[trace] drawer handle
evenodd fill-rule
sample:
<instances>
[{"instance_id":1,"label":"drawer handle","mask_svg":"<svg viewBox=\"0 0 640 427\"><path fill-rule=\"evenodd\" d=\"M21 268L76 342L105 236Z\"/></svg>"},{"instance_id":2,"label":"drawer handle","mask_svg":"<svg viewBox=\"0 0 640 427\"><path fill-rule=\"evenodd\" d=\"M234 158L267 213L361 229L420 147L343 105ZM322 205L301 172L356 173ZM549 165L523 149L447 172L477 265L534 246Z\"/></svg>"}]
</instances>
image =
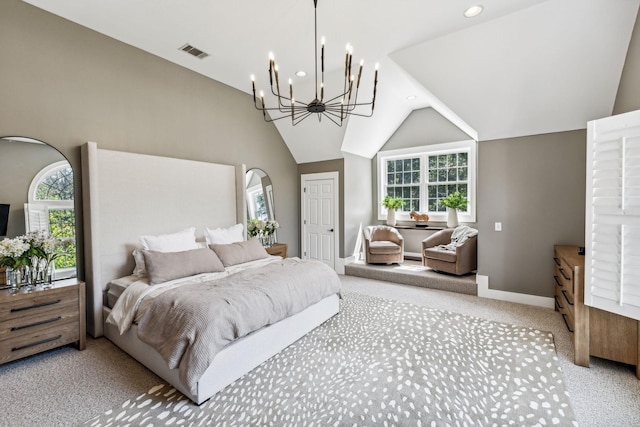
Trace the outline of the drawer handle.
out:
<instances>
[{"instance_id":1,"label":"drawer handle","mask_svg":"<svg viewBox=\"0 0 640 427\"><path fill-rule=\"evenodd\" d=\"M63 336L61 335L57 335L57 336L29 344L18 347L14 347L11 351L18 351L50 342L55 341L61 338Z\"/></svg>"},{"instance_id":2,"label":"drawer handle","mask_svg":"<svg viewBox=\"0 0 640 427\"><path fill-rule=\"evenodd\" d=\"M560 260L556 257L553 258L555 262L558 266L562 265L560 263Z\"/></svg>"},{"instance_id":3,"label":"drawer handle","mask_svg":"<svg viewBox=\"0 0 640 427\"><path fill-rule=\"evenodd\" d=\"M11 328L11 331L15 331L24 329L49 323L57 321L63 318L61 316L57 316L57 317L37 322L25 325L18 326L14 327Z\"/></svg>"},{"instance_id":4,"label":"drawer handle","mask_svg":"<svg viewBox=\"0 0 640 427\"><path fill-rule=\"evenodd\" d=\"M557 306L561 309L565 308L560 304L560 300L558 299L557 295L554 295L554 298Z\"/></svg>"},{"instance_id":5,"label":"drawer handle","mask_svg":"<svg viewBox=\"0 0 640 427\"><path fill-rule=\"evenodd\" d=\"M566 275L565 271L563 270L565 269L559 268L559 271L565 280L570 280L570 277Z\"/></svg>"},{"instance_id":6,"label":"drawer handle","mask_svg":"<svg viewBox=\"0 0 640 427\"><path fill-rule=\"evenodd\" d=\"M572 303L567 295L566 290L562 290L562 292L567 302L572 306L575 304L573 303Z\"/></svg>"},{"instance_id":7,"label":"drawer handle","mask_svg":"<svg viewBox=\"0 0 640 427\"><path fill-rule=\"evenodd\" d=\"M11 313L38 308L56 304L61 302L61 299L57 299L57 300L45 302L42 303L29 306L17 308L14 308L10 310Z\"/></svg>"},{"instance_id":8,"label":"drawer handle","mask_svg":"<svg viewBox=\"0 0 640 427\"><path fill-rule=\"evenodd\" d=\"M566 326L570 333L574 333L574 331L569 325L565 314L562 314L562 317Z\"/></svg>"},{"instance_id":9,"label":"drawer handle","mask_svg":"<svg viewBox=\"0 0 640 427\"><path fill-rule=\"evenodd\" d=\"M558 277L558 276L553 275L555 276L553 276L557 286L559 287L563 287L563 285L560 281Z\"/></svg>"}]
</instances>

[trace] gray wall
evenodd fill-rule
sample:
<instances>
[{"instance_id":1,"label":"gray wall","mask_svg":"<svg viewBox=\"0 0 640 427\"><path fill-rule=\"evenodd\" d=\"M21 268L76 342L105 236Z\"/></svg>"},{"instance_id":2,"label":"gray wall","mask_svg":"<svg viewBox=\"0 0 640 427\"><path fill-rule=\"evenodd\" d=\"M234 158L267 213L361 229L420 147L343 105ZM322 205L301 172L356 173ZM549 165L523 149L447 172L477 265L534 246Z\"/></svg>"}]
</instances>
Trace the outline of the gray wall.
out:
<instances>
[{"instance_id":1,"label":"gray wall","mask_svg":"<svg viewBox=\"0 0 640 427\"><path fill-rule=\"evenodd\" d=\"M59 152L47 145L3 140L0 139L0 184L0 203L10 204L10 210L7 237L14 237L25 233L24 203L28 203L28 191L33 178L46 166L65 159Z\"/></svg>"},{"instance_id":2,"label":"gray wall","mask_svg":"<svg viewBox=\"0 0 640 427\"><path fill-rule=\"evenodd\" d=\"M0 76L0 135L26 136L47 142L68 158L78 178L80 169L80 146L87 141L96 141L101 148L230 164L246 163L247 168L258 167L268 173L273 182L276 208L281 228L278 232L279 240L290 244L289 253L298 254L299 196L295 161L273 125L265 123L253 108L250 96L166 61L31 6L18 0L3 0L0 4L0 58L3 64ZM76 196L79 200L81 183L77 180Z\"/></svg>"},{"instance_id":3,"label":"gray wall","mask_svg":"<svg viewBox=\"0 0 640 427\"><path fill-rule=\"evenodd\" d=\"M586 161L586 131L576 131L480 142L478 149L478 273L489 277L489 288L548 297L553 296L553 244L562 244L584 246L585 179ZM494 222L502 222L503 232L494 231Z\"/></svg>"},{"instance_id":4,"label":"gray wall","mask_svg":"<svg viewBox=\"0 0 640 427\"><path fill-rule=\"evenodd\" d=\"M426 145L468 140L473 139L432 108L425 108L418 110L414 110L379 151L383 151L407 148Z\"/></svg>"},{"instance_id":5,"label":"gray wall","mask_svg":"<svg viewBox=\"0 0 640 427\"><path fill-rule=\"evenodd\" d=\"M640 12L639 10L636 20L626 59L619 86L613 112L614 115L637 110L640 109Z\"/></svg>"},{"instance_id":6,"label":"gray wall","mask_svg":"<svg viewBox=\"0 0 640 427\"><path fill-rule=\"evenodd\" d=\"M372 174L372 165L370 159L351 154L345 153L344 164L344 170L345 180L344 189L345 195L344 216L344 237L343 247L344 257L348 257L352 255L357 241L360 226L364 227L371 224L372 210L373 203L371 190Z\"/></svg>"}]
</instances>

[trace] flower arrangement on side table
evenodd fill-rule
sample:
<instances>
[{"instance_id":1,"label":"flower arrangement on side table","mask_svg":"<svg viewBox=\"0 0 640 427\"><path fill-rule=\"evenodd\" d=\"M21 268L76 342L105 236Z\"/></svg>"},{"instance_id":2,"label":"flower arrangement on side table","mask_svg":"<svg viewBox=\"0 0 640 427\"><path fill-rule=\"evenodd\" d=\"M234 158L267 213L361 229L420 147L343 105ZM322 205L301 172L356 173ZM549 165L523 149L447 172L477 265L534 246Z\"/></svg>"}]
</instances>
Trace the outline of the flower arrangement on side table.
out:
<instances>
[{"instance_id":1,"label":"flower arrangement on side table","mask_svg":"<svg viewBox=\"0 0 640 427\"><path fill-rule=\"evenodd\" d=\"M8 267L8 276L11 286L18 289L23 285L35 286L41 284L46 286L51 284L53 267L55 259L61 256L66 248L73 244L73 240L68 238L60 238L52 237L42 231L35 231L10 239L0 240L0 266Z\"/></svg>"},{"instance_id":2,"label":"flower arrangement on side table","mask_svg":"<svg viewBox=\"0 0 640 427\"><path fill-rule=\"evenodd\" d=\"M274 220L258 220L257 218L253 218L248 221L247 226L248 237L258 237L263 245L264 247L269 247L276 243L274 234L277 228L279 228L279 223Z\"/></svg>"}]
</instances>

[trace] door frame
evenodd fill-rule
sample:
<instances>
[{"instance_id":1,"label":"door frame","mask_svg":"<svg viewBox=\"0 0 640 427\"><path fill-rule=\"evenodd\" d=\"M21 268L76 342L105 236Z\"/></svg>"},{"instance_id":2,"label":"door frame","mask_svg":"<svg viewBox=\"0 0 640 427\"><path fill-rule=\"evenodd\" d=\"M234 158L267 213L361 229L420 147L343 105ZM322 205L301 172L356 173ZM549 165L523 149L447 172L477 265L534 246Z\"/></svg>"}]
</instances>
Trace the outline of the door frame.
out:
<instances>
[{"instance_id":1,"label":"door frame","mask_svg":"<svg viewBox=\"0 0 640 427\"><path fill-rule=\"evenodd\" d=\"M306 251L305 216L305 203L306 199L305 186L306 182L315 180L330 179L334 181L334 240L334 271L339 264L340 256L339 252L340 242L340 210L339 201L340 197L339 178L339 171L328 172L301 174L301 185L300 189L301 199L300 233L301 239L301 258L306 258Z\"/></svg>"}]
</instances>

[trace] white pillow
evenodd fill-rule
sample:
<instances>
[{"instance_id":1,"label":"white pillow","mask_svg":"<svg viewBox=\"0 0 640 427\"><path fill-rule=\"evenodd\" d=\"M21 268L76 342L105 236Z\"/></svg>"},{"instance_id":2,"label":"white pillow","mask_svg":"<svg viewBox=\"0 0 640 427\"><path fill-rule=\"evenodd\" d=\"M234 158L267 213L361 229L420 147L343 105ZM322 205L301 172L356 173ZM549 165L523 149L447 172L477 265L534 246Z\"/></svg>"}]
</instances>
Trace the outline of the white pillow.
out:
<instances>
[{"instance_id":1,"label":"white pillow","mask_svg":"<svg viewBox=\"0 0 640 427\"><path fill-rule=\"evenodd\" d=\"M217 228L213 230L206 228L204 233L207 245L216 244L227 244L244 241L244 234L243 232L244 228L243 224L239 223L228 228Z\"/></svg>"},{"instance_id":2,"label":"white pillow","mask_svg":"<svg viewBox=\"0 0 640 427\"><path fill-rule=\"evenodd\" d=\"M175 233L159 235L144 235L139 237L143 249L161 252L178 252L196 249L198 248L195 235L195 227L192 227L185 230Z\"/></svg>"}]
</instances>

